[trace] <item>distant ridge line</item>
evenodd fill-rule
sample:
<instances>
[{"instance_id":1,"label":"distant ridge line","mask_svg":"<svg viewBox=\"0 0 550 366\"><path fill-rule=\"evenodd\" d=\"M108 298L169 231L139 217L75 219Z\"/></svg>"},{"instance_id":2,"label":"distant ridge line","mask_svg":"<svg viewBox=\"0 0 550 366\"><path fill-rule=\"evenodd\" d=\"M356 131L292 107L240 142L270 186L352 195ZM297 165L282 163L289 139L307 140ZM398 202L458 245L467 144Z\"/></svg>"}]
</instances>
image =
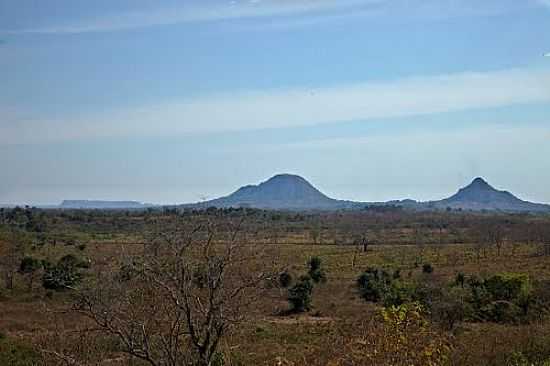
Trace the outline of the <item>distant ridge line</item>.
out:
<instances>
[{"instance_id":1,"label":"distant ridge line","mask_svg":"<svg viewBox=\"0 0 550 366\"><path fill-rule=\"evenodd\" d=\"M476 178L467 186L460 189L455 195L441 200L422 202L409 199L383 202L358 202L334 199L327 196L321 192L301 176L286 174L279 174L259 184L243 186L230 195L212 200L193 204L181 205L185 207L197 208L214 207L224 208L233 207L245 207L281 210L327 210L350 209L363 209L367 207L394 206L418 210L435 210L448 209L478 211L484 210L518 212L550 212L550 205L529 202L521 200L509 192L495 189L481 177Z\"/></svg>"},{"instance_id":2,"label":"distant ridge line","mask_svg":"<svg viewBox=\"0 0 550 366\"><path fill-rule=\"evenodd\" d=\"M134 201L69 200L65 200L58 206L46 208L75 209L144 209L158 207L171 207L187 209L205 209L210 207L223 208L251 208L273 210L307 211L316 210L327 211L342 210L359 210L368 208L397 207L407 209L427 211L432 210L499 211L508 212L550 213L550 205L522 200L507 191L497 190L481 177L476 178L468 185L458 190L456 194L440 200L422 202L409 199L380 202L361 202L335 199L327 196L302 177L298 175L288 174L278 174L256 185L244 185L229 195L211 200L196 203L165 205L156 205Z\"/></svg>"}]
</instances>

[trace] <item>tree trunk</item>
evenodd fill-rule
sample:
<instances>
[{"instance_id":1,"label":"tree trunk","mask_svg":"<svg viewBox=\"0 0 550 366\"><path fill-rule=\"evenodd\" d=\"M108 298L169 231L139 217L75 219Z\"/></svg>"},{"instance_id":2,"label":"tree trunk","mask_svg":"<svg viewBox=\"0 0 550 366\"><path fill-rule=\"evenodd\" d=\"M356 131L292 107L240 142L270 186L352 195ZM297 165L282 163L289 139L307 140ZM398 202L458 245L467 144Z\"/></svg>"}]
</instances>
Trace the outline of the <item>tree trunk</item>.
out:
<instances>
[{"instance_id":1,"label":"tree trunk","mask_svg":"<svg viewBox=\"0 0 550 366\"><path fill-rule=\"evenodd\" d=\"M6 271L4 275L5 285L6 289L11 290L13 290L14 286L14 274L8 270L9 271Z\"/></svg>"}]
</instances>

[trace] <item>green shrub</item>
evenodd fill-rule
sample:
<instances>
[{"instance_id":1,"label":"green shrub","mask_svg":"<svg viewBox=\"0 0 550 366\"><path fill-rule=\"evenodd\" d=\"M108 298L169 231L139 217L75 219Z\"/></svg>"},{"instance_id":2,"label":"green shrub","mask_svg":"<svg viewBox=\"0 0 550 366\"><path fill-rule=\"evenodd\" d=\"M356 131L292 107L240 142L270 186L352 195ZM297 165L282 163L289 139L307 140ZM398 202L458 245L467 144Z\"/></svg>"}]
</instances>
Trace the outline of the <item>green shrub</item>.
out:
<instances>
[{"instance_id":1,"label":"green shrub","mask_svg":"<svg viewBox=\"0 0 550 366\"><path fill-rule=\"evenodd\" d=\"M532 287L528 276L524 274L507 273L503 273L491 277L484 281L484 286L495 301L521 301L528 298L532 290Z\"/></svg>"},{"instance_id":2,"label":"green shrub","mask_svg":"<svg viewBox=\"0 0 550 366\"><path fill-rule=\"evenodd\" d=\"M216 352L213 356L210 365L213 366L223 366L226 364L225 359L223 353L219 352Z\"/></svg>"},{"instance_id":3,"label":"green shrub","mask_svg":"<svg viewBox=\"0 0 550 366\"><path fill-rule=\"evenodd\" d=\"M32 273L41 268L42 266L42 262L38 260L28 256L27 256L22 259L22 260L20 264L19 272L23 274L27 274Z\"/></svg>"},{"instance_id":4,"label":"green shrub","mask_svg":"<svg viewBox=\"0 0 550 366\"><path fill-rule=\"evenodd\" d=\"M280 287L283 288L288 288L292 283L292 275L286 271L279 273L278 282Z\"/></svg>"},{"instance_id":5,"label":"green shrub","mask_svg":"<svg viewBox=\"0 0 550 366\"><path fill-rule=\"evenodd\" d=\"M517 322L521 318L522 314L521 308L512 302L499 300L501 301L494 301L480 308L478 316L482 319L497 322L504 323L508 322L510 323Z\"/></svg>"},{"instance_id":6,"label":"green shrub","mask_svg":"<svg viewBox=\"0 0 550 366\"><path fill-rule=\"evenodd\" d=\"M395 271L391 276L386 270L373 269L368 269L359 276L357 280L357 286L361 297L367 301L374 302L382 302L386 306L397 306L402 304L411 300L412 289L399 280L399 276L396 276Z\"/></svg>"},{"instance_id":7,"label":"green shrub","mask_svg":"<svg viewBox=\"0 0 550 366\"><path fill-rule=\"evenodd\" d=\"M427 274L431 274L433 271L434 270L432 265L429 263L424 263L422 267L422 272Z\"/></svg>"},{"instance_id":8,"label":"green shrub","mask_svg":"<svg viewBox=\"0 0 550 366\"><path fill-rule=\"evenodd\" d=\"M42 284L45 289L59 291L72 288L73 287L81 282L83 276L81 270L90 267L88 263L79 259L72 255L66 255L59 260L57 264L53 265L47 262L44 262L44 273L42 279Z\"/></svg>"},{"instance_id":9,"label":"green shrub","mask_svg":"<svg viewBox=\"0 0 550 366\"><path fill-rule=\"evenodd\" d=\"M502 273L490 277L482 281L475 278L468 279L468 284L470 291L470 297L469 301L474 309L473 320L479 320L477 319L499 322L516 322L526 315L533 300L532 295L532 286L528 276L524 274L510 273Z\"/></svg>"},{"instance_id":10,"label":"green shrub","mask_svg":"<svg viewBox=\"0 0 550 366\"><path fill-rule=\"evenodd\" d=\"M309 311L311 308L311 300L313 288L313 282L309 276L301 276L298 281L294 286L289 289L288 296L288 300L291 306L291 310L295 312L300 312Z\"/></svg>"},{"instance_id":11,"label":"green shrub","mask_svg":"<svg viewBox=\"0 0 550 366\"><path fill-rule=\"evenodd\" d=\"M322 263L322 260L318 257L313 257L308 261L309 269L308 274L311 279L316 283L323 283L327 281L326 275L321 267Z\"/></svg>"},{"instance_id":12,"label":"green shrub","mask_svg":"<svg viewBox=\"0 0 550 366\"><path fill-rule=\"evenodd\" d=\"M384 291L385 284L381 277L381 272L377 269L373 269L369 268L360 275L357 280L357 284L360 296L367 301L374 302L380 301L383 295Z\"/></svg>"}]
</instances>

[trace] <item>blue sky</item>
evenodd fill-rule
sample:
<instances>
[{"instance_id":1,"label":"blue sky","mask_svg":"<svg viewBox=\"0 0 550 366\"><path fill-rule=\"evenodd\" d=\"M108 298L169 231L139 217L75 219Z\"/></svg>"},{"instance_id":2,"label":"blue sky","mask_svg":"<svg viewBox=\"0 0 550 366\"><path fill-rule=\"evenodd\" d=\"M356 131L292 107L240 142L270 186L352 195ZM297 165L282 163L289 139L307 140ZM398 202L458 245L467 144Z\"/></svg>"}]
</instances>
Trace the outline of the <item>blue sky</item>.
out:
<instances>
[{"instance_id":1,"label":"blue sky","mask_svg":"<svg viewBox=\"0 0 550 366\"><path fill-rule=\"evenodd\" d=\"M550 49L550 3L546 0L248 0L239 1L63 0L0 0L0 203L54 204L64 199L130 199L159 203L191 202L227 194L242 185L259 182L281 172L299 173L332 197L367 201L409 198L424 200L443 198L478 176L525 199L550 203L550 57L542 57Z\"/></svg>"}]
</instances>

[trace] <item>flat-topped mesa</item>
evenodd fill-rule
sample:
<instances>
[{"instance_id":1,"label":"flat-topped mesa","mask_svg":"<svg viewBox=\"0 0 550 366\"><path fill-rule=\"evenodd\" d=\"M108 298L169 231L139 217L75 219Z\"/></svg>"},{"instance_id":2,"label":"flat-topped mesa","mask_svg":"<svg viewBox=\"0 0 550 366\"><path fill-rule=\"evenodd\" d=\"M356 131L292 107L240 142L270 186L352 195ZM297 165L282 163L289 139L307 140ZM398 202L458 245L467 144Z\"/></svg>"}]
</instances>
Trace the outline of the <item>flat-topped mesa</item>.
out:
<instances>
[{"instance_id":1,"label":"flat-topped mesa","mask_svg":"<svg viewBox=\"0 0 550 366\"><path fill-rule=\"evenodd\" d=\"M144 208L150 205L144 204L140 202L134 201L114 201L92 200L64 200L59 207L65 209L137 209Z\"/></svg>"}]
</instances>

